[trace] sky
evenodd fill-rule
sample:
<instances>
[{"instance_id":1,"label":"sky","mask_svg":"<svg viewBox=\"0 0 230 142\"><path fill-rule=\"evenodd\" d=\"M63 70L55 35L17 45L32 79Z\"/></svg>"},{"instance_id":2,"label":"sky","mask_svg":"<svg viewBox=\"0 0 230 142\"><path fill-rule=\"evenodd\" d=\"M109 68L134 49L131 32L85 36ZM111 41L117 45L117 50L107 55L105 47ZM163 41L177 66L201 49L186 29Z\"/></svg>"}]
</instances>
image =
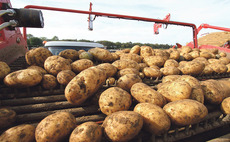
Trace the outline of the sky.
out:
<instances>
[{"instance_id":1,"label":"sky","mask_svg":"<svg viewBox=\"0 0 230 142\"><path fill-rule=\"evenodd\" d=\"M159 34L155 36L153 29L154 22L148 22L128 20L103 17L97 17L93 23L93 31L88 30L88 14L82 14L42 10L44 21L44 28L27 28L27 34L31 34L36 37L44 37L51 38L56 36L60 39L84 39L96 41L103 40L108 40L114 42L134 42L160 44L166 44L175 45L175 43L179 43L183 45L193 40L193 35L192 28L188 27L172 25L168 25L167 29L163 28L159 29ZM211 25L230 28L230 21L229 14L230 0L112 0L39 0L11 0L12 8L22 8L28 5L34 5L54 7L88 11L90 2L93 2L92 11L99 12L135 16L158 19L163 19L169 12L171 16L171 21L176 21L190 23L194 23L197 27L203 23ZM208 33L214 32L218 32L218 30L208 29L202 29L198 35L200 37Z\"/></svg>"}]
</instances>

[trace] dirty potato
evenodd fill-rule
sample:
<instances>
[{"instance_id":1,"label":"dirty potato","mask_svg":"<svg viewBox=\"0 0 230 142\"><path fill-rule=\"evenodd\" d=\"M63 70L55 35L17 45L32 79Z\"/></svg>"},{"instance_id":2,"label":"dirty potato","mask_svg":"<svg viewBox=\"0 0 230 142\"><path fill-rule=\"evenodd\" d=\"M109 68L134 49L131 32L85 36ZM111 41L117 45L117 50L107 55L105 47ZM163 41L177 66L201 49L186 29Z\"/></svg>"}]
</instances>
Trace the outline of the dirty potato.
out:
<instances>
[{"instance_id":1,"label":"dirty potato","mask_svg":"<svg viewBox=\"0 0 230 142\"><path fill-rule=\"evenodd\" d=\"M16 112L9 108L0 108L0 130L3 130L1 129L6 128L10 126L15 122L16 118Z\"/></svg>"},{"instance_id":2,"label":"dirty potato","mask_svg":"<svg viewBox=\"0 0 230 142\"><path fill-rule=\"evenodd\" d=\"M216 73L226 73L228 68L227 67L227 66L221 63L213 63L208 65L211 69L212 67L212 70Z\"/></svg>"},{"instance_id":3,"label":"dirty potato","mask_svg":"<svg viewBox=\"0 0 230 142\"><path fill-rule=\"evenodd\" d=\"M103 63L98 65L97 66L97 67L103 70L104 70L105 74L106 72L107 78L110 77L114 76L117 72L117 68L116 67L109 63Z\"/></svg>"},{"instance_id":4,"label":"dirty potato","mask_svg":"<svg viewBox=\"0 0 230 142\"><path fill-rule=\"evenodd\" d=\"M174 66L167 66L165 67L160 69L160 70L164 76L171 75L179 75L180 74L180 70L176 67Z\"/></svg>"},{"instance_id":5,"label":"dirty potato","mask_svg":"<svg viewBox=\"0 0 230 142\"><path fill-rule=\"evenodd\" d=\"M141 49L139 45L137 45L133 46L130 50L130 53L133 54L138 54L139 56L140 52L140 48Z\"/></svg>"},{"instance_id":6,"label":"dirty potato","mask_svg":"<svg viewBox=\"0 0 230 142\"><path fill-rule=\"evenodd\" d=\"M144 59L145 57L152 56L153 55L153 51L152 47L148 46L141 46L140 49L140 57L141 55Z\"/></svg>"},{"instance_id":7,"label":"dirty potato","mask_svg":"<svg viewBox=\"0 0 230 142\"><path fill-rule=\"evenodd\" d=\"M175 60L173 59L169 59L165 61L164 66L164 67L171 66L178 67L179 65L179 63Z\"/></svg>"},{"instance_id":8,"label":"dirty potato","mask_svg":"<svg viewBox=\"0 0 230 142\"><path fill-rule=\"evenodd\" d=\"M126 59L125 60L129 59L127 60L133 60L137 62L137 63L141 63L142 62L142 58L144 58L136 54L127 53L123 53L125 54L120 55L120 59L122 60Z\"/></svg>"},{"instance_id":9,"label":"dirty potato","mask_svg":"<svg viewBox=\"0 0 230 142\"><path fill-rule=\"evenodd\" d=\"M67 59L71 59L73 61L77 60L79 56L78 51L77 51L73 49L67 49L62 51L59 53L59 57L60 56Z\"/></svg>"},{"instance_id":10,"label":"dirty potato","mask_svg":"<svg viewBox=\"0 0 230 142\"><path fill-rule=\"evenodd\" d=\"M112 65L114 66L119 70L121 70L127 68L136 68L138 71L140 69L139 65L136 61L130 60L117 60L113 62Z\"/></svg>"},{"instance_id":11,"label":"dirty potato","mask_svg":"<svg viewBox=\"0 0 230 142\"><path fill-rule=\"evenodd\" d=\"M117 76L120 77L127 74L135 74L139 75L139 71L137 69L133 68L126 68L124 69L123 69L117 72Z\"/></svg>"},{"instance_id":12,"label":"dirty potato","mask_svg":"<svg viewBox=\"0 0 230 142\"><path fill-rule=\"evenodd\" d=\"M102 62L112 62L113 60L113 56L112 55L108 50L96 47L97 48L93 48L88 51L88 52L92 54L94 59Z\"/></svg>"},{"instance_id":13,"label":"dirty potato","mask_svg":"<svg viewBox=\"0 0 230 142\"><path fill-rule=\"evenodd\" d=\"M5 76L10 73L11 70L9 66L7 66L9 65L4 62L0 61L0 80L4 79Z\"/></svg>"},{"instance_id":14,"label":"dirty potato","mask_svg":"<svg viewBox=\"0 0 230 142\"><path fill-rule=\"evenodd\" d=\"M137 83L138 82L142 82L142 80L138 75L134 74L127 74L125 75L120 77L117 82L117 87L119 87L129 92L133 84Z\"/></svg>"},{"instance_id":15,"label":"dirty potato","mask_svg":"<svg viewBox=\"0 0 230 142\"><path fill-rule=\"evenodd\" d=\"M60 71L57 75L57 80L59 84L66 85L77 75L72 71L70 70L64 70Z\"/></svg>"},{"instance_id":16,"label":"dirty potato","mask_svg":"<svg viewBox=\"0 0 230 142\"><path fill-rule=\"evenodd\" d=\"M47 74L47 71L43 68L39 66L31 65L33 66L30 66L26 69L34 69L40 72L42 75Z\"/></svg>"},{"instance_id":17,"label":"dirty potato","mask_svg":"<svg viewBox=\"0 0 230 142\"><path fill-rule=\"evenodd\" d=\"M71 62L71 67L74 72L77 73L78 73L88 68L93 66L93 62L91 60L87 59L81 59L76 61L75 60L72 64Z\"/></svg>"},{"instance_id":18,"label":"dirty potato","mask_svg":"<svg viewBox=\"0 0 230 142\"><path fill-rule=\"evenodd\" d=\"M145 67L142 72L143 72L146 77L149 77L158 78L162 76L162 71L161 73L160 69L155 68L151 66L152 67Z\"/></svg>"},{"instance_id":19,"label":"dirty potato","mask_svg":"<svg viewBox=\"0 0 230 142\"><path fill-rule=\"evenodd\" d=\"M42 87L45 89L52 89L56 87L57 85L57 81L56 77L50 74L47 74L43 75L43 77L41 83Z\"/></svg>"},{"instance_id":20,"label":"dirty potato","mask_svg":"<svg viewBox=\"0 0 230 142\"><path fill-rule=\"evenodd\" d=\"M178 69L183 73L181 74L188 75L197 75L201 73L205 67L205 65L203 63L194 61L190 61L188 62L187 62L179 66Z\"/></svg>"},{"instance_id":21,"label":"dirty potato","mask_svg":"<svg viewBox=\"0 0 230 142\"><path fill-rule=\"evenodd\" d=\"M179 75L167 75L169 76L164 76L162 79L162 83L171 82L176 80L181 76Z\"/></svg>"},{"instance_id":22,"label":"dirty potato","mask_svg":"<svg viewBox=\"0 0 230 142\"><path fill-rule=\"evenodd\" d=\"M133 111L119 111L107 116L104 121L102 126L104 127L104 131L109 140L114 141L128 141L134 138L139 133L142 128L143 124L143 119L141 115Z\"/></svg>"},{"instance_id":23,"label":"dirty potato","mask_svg":"<svg viewBox=\"0 0 230 142\"><path fill-rule=\"evenodd\" d=\"M156 66L161 67L163 66L166 60L161 56L150 56L146 57L142 60L149 66L156 65Z\"/></svg>"},{"instance_id":24,"label":"dirty potato","mask_svg":"<svg viewBox=\"0 0 230 142\"><path fill-rule=\"evenodd\" d=\"M228 114L230 114L230 97L228 97L224 99L221 104L221 109L223 113L227 115Z\"/></svg>"},{"instance_id":25,"label":"dirty potato","mask_svg":"<svg viewBox=\"0 0 230 142\"><path fill-rule=\"evenodd\" d=\"M72 131L76 126L76 120L74 116L71 113L67 112L56 112L56 113L49 115L39 122L39 123L36 128L35 133L35 137L37 142L45 142L49 141L56 142L60 142L62 141L70 135Z\"/></svg>"}]
</instances>

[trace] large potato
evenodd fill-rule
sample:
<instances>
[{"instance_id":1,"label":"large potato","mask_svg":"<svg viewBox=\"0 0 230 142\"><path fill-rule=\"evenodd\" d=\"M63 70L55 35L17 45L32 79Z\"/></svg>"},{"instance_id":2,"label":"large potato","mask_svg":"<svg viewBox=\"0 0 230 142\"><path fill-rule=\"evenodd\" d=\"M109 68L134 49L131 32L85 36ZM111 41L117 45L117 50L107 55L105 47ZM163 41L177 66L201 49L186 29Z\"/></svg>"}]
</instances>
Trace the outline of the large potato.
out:
<instances>
[{"instance_id":1,"label":"large potato","mask_svg":"<svg viewBox=\"0 0 230 142\"><path fill-rule=\"evenodd\" d=\"M138 82L142 82L142 80L138 75L134 74L127 74L123 76L118 79L117 83L117 87L119 87L129 92L133 84L137 83Z\"/></svg>"},{"instance_id":2,"label":"large potato","mask_svg":"<svg viewBox=\"0 0 230 142\"><path fill-rule=\"evenodd\" d=\"M177 79L185 81L188 83L190 83L188 84L192 87L196 87L194 86L200 85L200 84L199 80L192 76L188 75L182 75Z\"/></svg>"},{"instance_id":3,"label":"large potato","mask_svg":"<svg viewBox=\"0 0 230 142\"><path fill-rule=\"evenodd\" d=\"M43 68L39 66L31 65L33 66L30 66L26 69L34 69L38 71L42 74L45 75L43 74L47 74L47 71Z\"/></svg>"},{"instance_id":4,"label":"large potato","mask_svg":"<svg viewBox=\"0 0 230 142\"><path fill-rule=\"evenodd\" d=\"M165 67L160 69L160 70L164 76L171 75L179 75L180 74L180 70L176 67L174 66L167 66Z\"/></svg>"},{"instance_id":5,"label":"large potato","mask_svg":"<svg viewBox=\"0 0 230 142\"><path fill-rule=\"evenodd\" d=\"M93 48L88 51L90 53L93 55L94 59L102 62L112 62L113 60L113 56L112 55L108 50L96 47L97 48Z\"/></svg>"},{"instance_id":6,"label":"large potato","mask_svg":"<svg viewBox=\"0 0 230 142\"><path fill-rule=\"evenodd\" d=\"M105 74L106 72L107 78L110 77L114 76L117 72L117 68L116 67L109 63L103 63L98 65L97 66L97 67L103 70L104 70Z\"/></svg>"},{"instance_id":7,"label":"large potato","mask_svg":"<svg viewBox=\"0 0 230 142\"><path fill-rule=\"evenodd\" d=\"M198 57L194 59L193 60L193 61L197 61L202 63L206 65L205 66L209 64L208 60L206 58L202 57Z\"/></svg>"},{"instance_id":8,"label":"large potato","mask_svg":"<svg viewBox=\"0 0 230 142\"><path fill-rule=\"evenodd\" d=\"M145 57L152 56L153 55L153 51L152 47L148 46L141 46L140 49L140 57L141 55L144 59Z\"/></svg>"},{"instance_id":9,"label":"large potato","mask_svg":"<svg viewBox=\"0 0 230 142\"><path fill-rule=\"evenodd\" d=\"M1 129L6 128L10 126L15 122L16 118L16 112L9 108L0 108L0 130L3 130Z\"/></svg>"},{"instance_id":10,"label":"large potato","mask_svg":"<svg viewBox=\"0 0 230 142\"><path fill-rule=\"evenodd\" d=\"M79 56L78 51L77 51L73 49L68 49L61 51L59 54L59 56L63 57L67 59L71 59L73 61L77 60Z\"/></svg>"},{"instance_id":11,"label":"large potato","mask_svg":"<svg viewBox=\"0 0 230 142\"><path fill-rule=\"evenodd\" d=\"M102 136L102 127L95 122L86 122L82 124L77 126L73 131L70 136L69 141L70 142L101 142Z\"/></svg>"},{"instance_id":12,"label":"large potato","mask_svg":"<svg viewBox=\"0 0 230 142\"><path fill-rule=\"evenodd\" d=\"M170 59L179 60L180 56L180 52L176 50L172 51L170 54L170 58L169 56Z\"/></svg>"},{"instance_id":13,"label":"large potato","mask_svg":"<svg viewBox=\"0 0 230 142\"><path fill-rule=\"evenodd\" d=\"M43 76L43 80L42 78L41 84L44 89L52 89L56 87L58 83L56 77L50 74L46 74L44 75Z\"/></svg>"},{"instance_id":14,"label":"large potato","mask_svg":"<svg viewBox=\"0 0 230 142\"><path fill-rule=\"evenodd\" d=\"M186 81L180 80L176 80L176 81L164 83L160 86L159 87L157 91L161 93L166 99L168 102L175 101L185 99L191 98L190 97L192 89L192 88Z\"/></svg>"},{"instance_id":15,"label":"large potato","mask_svg":"<svg viewBox=\"0 0 230 142\"><path fill-rule=\"evenodd\" d=\"M126 68L124 69L123 69L117 72L117 76L120 77L127 74L135 74L139 75L139 70L138 70L134 68Z\"/></svg>"},{"instance_id":16,"label":"large potato","mask_svg":"<svg viewBox=\"0 0 230 142\"><path fill-rule=\"evenodd\" d=\"M159 67L162 67L164 64L166 60L161 56L147 56L149 57L145 57L143 61L149 66L155 65Z\"/></svg>"},{"instance_id":17,"label":"large potato","mask_svg":"<svg viewBox=\"0 0 230 142\"><path fill-rule=\"evenodd\" d=\"M102 93L100 96L99 101L99 106L103 114L109 115L115 112L124 110L128 110L130 107L132 103L132 99L130 94L126 91L118 87L113 87L109 88L103 92Z\"/></svg>"},{"instance_id":18,"label":"large potato","mask_svg":"<svg viewBox=\"0 0 230 142\"><path fill-rule=\"evenodd\" d=\"M44 65L45 60L50 56L52 56L52 54L48 49L41 47L37 48L35 48L28 51L25 55L25 57L27 64L31 65L35 65L43 67Z\"/></svg>"},{"instance_id":19,"label":"large potato","mask_svg":"<svg viewBox=\"0 0 230 142\"><path fill-rule=\"evenodd\" d=\"M131 88L130 93L131 91L131 94L138 102L143 103L151 103L159 106L162 107L165 105L166 101L165 99L160 93L153 89L149 86L143 83L135 83Z\"/></svg>"},{"instance_id":20,"label":"large potato","mask_svg":"<svg viewBox=\"0 0 230 142\"><path fill-rule=\"evenodd\" d=\"M181 74L188 75L197 75L201 73L205 67L205 65L203 63L194 61L190 61L188 62L187 62L179 66L178 69L183 73Z\"/></svg>"},{"instance_id":21,"label":"large potato","mask_svg":"<svg viewBox=\"0 0 230 142\"><path fill-rule=\"evenodd\" d=\"M145 63L139 63L140 71L143 71L144 68L149 66Z\"/></svg>"},{"instance_id":22,"label":"large potato","mask_svg":"<svg viewBox=\"0 0 230 142\"><path fill-rule=\"evenodd\" d=\"M94 94L105 82L107 76L105 72L99 68L95 66L96 67L91 67L87 69L84 70L74 77L68 84L65 89L65 96L68 101L69 102L75 104L82 104L88 98Z\"/></svg>"},{"instance_id":23,"label":"large potato","mask_svg":"<svg viewBox=\"0 0 230 142\"><path fill-rule=\"evenodd\" d=\"M128 60L126 59L131 60L133 60L137 62L137 63L141 63L142 61L142 57L136 54L126 53L124 55L123 53L120 57L120 60Z\"/></svg>"},{"instance_id":24,"label":"large potato","mask_svg":"<svg viewBox=\"0 0 230 142\"><path fill-rule=\"evenodd\" d=\"M221 109L224 114L230 114L230 97L228 97L224 99L221 104Z\"/></svg>"},{"instance_id":25,"label":"large potato","mask_svg":"<svg viewBox=\"0 0 230 142\"><path fill-rule=\"evenodd\" d=\"M214 72L219 73L226 73L228 68L227 67L227 66L221 63L213 63L211 64L210 64L207 66L211 67Z\"/></svg>"},{"instance_id":26,"label":"large potato","mask_svg":"<svg viewBox=\"0 0 230 142\"><path fill-rule=\"evenodd\" d=\"M60 56L54 55L55 56L51 56L46 59L44 63L44 67L48 73L49 73L56 76L60 71L65 70L71 70L71 66L69 61L66 59Z\"/></svg>"},{"instance_id":27,"label":"large potato","mask_svg":"<svg viewBox=\"0 0 230 142\"><path fill-rule=\"evenodd\" d=\"M139 113L143 118L144 122L143 124L143 128L148 132L153 134L158 135L162 134L168 131L171 125L171 122L169 117L164 110L160 107L156 105L149 103L140 103L135 106L134 111L135 112Z\"/></svg>"},{"instance_id":28,"label":"large potato","mask_svg":"<svg viewBox=\"0 0 230 142\"><path fill-rule=\"evenodd\" d=\"M121 70L127 68L136 68L138 71L140 69L139 65L136 61L130 60L117 60L113 62L112 65L114 66L119 70Z\"/></svg>"},{"instance_id":29,"label":"large potato","mask_svg":"<svg viewBox=\"0 0 230 142\"><path fill-rule=\"evenodd\" d=\"M137 45L133 46L130 50L130 53L133 54L140 54L140 51L141 49L139 45Z\"/></svg>"},{"instance_id":30,"label":"large potato","mask_svg":"<svg viewBox=\"0 0 230 142\"><path fill-rule=\"evenodd\" d=\"M67 112L56 112L56 113L49 115L42 120L40 122L37 126L35 132L35 134L36 142L45 142L49 141L56 142L61 142L70 135L72 131L76 126L76 120L74 116L71 113Z\"/></svg>"},{"instance_id":31,"label":"large potato","mask_svg":"<svg viewBox=\"0 0 230 142\"><path fill-rule=\"evenodd\" d=\"M173 59L169 59L165 61L164 66L164 67L171 66L178 67L179 65L179 63L175 60Z\"/></svg>"},{"instance_id":32,"label":"large potato","mask_svg":"<svg viewBox=\"0 0 230 142\"><path fill-rule=\"evenodd\" d=\"M142 128L143 124L143 119L141 115L133 111L118 111L106 117L103 123L104 131L107 137L112 141L128 141L135 137L139 133Z\"/></svg>"},{"instance_id":33,"label":"large potato","mask_svg":"<svg viewBox=\"0 0 230 142\"><path fill-rule=\"evenodd\" d=\"M183 99L185 100L182 100L171 102L167 104L163 107L163 109L168 115L173 123L180 126L183 126L197 123L203 120L208 113L208 109L201 103L197 101L188 99Z\"/></svg>"},{"instance_id":34,"label":"large potato","mask_svg":"<svg viewBox=\"0 0 230 142\"><path fill-rule=\"evenodd\" d=\"M20 125L10 128L3 133L1 134L0 139L1 142L31 142L35 141L35 127L33 125L27 124L24 124Z\"/></svg>"},{"instance_id":35,"label":"large potato","mask_svg":"<svg viewBox=\"0 0 230 142\"><path fill-rule=\"evenodd\" d=\"M57 75L57 79L58 83L62 84L63 85L67 85L76 75L73 71L69 70L62 70L64 71L60 71Z\"/></svg>"},{"instance_id":36,"label":"large potato","mask_svg":"<svg viewBox=\"0 0 230 142\"><path fill-rule=\"evenodd\" d=\"M5 76L10 73L11 70L9 66L4 62L0 61L0 80L4 79Z\"/></svg>"},{"instance_id":37,"label":"large potato","mask_svg":"<svg viewBox=\"0 0 230 142\"><path fill-rule=\"evenodd\" d=\"M71 62L71 67L74 72L77 73L78 73L88 68L93 66L93 62L91 60L87 59L81 59L76 61L75 60L72 64Z\"/></svg>"},{"instance_id":38,"label":"large potato","mask_svg":"<svg viewBox=\"0 0 230 142\"><path fill-rule=\"evenodd\" d=\"M169 76L164 76L162 79L162 83L171 82L176 80L181 76L179 75L167 75Z\"/></svg>"},{"instance_id":39,"label":"large potato","mask_svg":"<svg viewBox=\"0 0 230 142\"><path fill-rule=\"evenodd\" d=\"M162 71L161 73L160 69L155 68L151 66L152 67L145 67L142 72L143 72L146 77L151 77L155 78L163 76L162 75Z\"/></svg>"}]
</instances>

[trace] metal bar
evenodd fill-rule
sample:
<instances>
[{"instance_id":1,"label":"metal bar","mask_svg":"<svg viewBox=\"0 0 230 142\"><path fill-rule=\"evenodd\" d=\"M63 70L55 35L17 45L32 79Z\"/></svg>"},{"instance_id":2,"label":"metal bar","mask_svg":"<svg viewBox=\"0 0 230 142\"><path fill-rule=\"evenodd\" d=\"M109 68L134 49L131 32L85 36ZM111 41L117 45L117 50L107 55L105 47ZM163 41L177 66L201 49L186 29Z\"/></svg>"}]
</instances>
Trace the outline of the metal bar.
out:
<instances>
[{"instance_id":1,"label":"metal bar","mask_svg":"<svg viewBox=\"0 0 230 142\"><path fill-rule=\"evenodd\" d=\"M216 26L211 25L207 24L201 24L197 29L197 35L199 33L201 29L205 28L209 28L219 30L226 31L230 32L230 28L228 28Z\"/></svg>"},{"instance_id":2,"label":"metal bar","mask_svg":"<svg viewBox=\"0 0 230 142\"><path fill-rule=\"evenodd\" d=\"M9 22L5 22L0 25L0 30L1 30L9 26L16 26L17 24L18 23L14 20L10 20Z\"/></svg>"},{"instance_id":3,"label":"metal bar","mask_svg":"<svg viewBox=\"0 0 230 142\"><path fill-rule=\"evenodd\" d=\"M9 9L5 10L0 10L0 17L6 14L9 14L9 16L13 16L15 13L16 12L12 9Z\"/></svg>"}]
</instances>

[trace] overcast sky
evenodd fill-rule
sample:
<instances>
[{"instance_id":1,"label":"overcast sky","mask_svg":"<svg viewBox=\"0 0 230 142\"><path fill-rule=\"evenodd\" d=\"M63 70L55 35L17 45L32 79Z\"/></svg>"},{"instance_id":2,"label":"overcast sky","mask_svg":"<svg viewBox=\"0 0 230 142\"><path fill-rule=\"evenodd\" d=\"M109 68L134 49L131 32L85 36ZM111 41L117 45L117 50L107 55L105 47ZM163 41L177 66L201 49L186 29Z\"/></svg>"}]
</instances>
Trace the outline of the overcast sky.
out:
<instances>
[{"instance_id":1,"label":"overcast sky","mask_svg":"<svg viewBox=\"0 0 230 142\"><path fill-rule=\"evenodd\" d=\"M161 28L158 35L153 34L153 23L147 22L118 19L102 17L97 17L93 24L93 31L88 31L88 23L87 21L88 15L82 14L71 13L42 10L44 19L45 26L41 29L27 28L27 33L31 34L37 37L44 37L51 38L56 35L60 39L85 39L97 41L100 40L107 40L115 42L136 42L147 43L170 44L180 43L184 45L192 40L192 28L186 27L169 25L167 29ZM89 2L93 2L93 12L100 12L136 16L149 18L162 19L169 13L171 14L171 21L177 21L190 23L194 23L198 27L200 24L205 23L212 25L230 28L230 20L229 16L230 0L112 0L40 0L11 0L11 3L14 8L22 8L28 5L36 5L81 10L89 11ZM218 30L204 29L199 34L199 36L212 32L216 32Z\"/></svg>"}]
</instances>

